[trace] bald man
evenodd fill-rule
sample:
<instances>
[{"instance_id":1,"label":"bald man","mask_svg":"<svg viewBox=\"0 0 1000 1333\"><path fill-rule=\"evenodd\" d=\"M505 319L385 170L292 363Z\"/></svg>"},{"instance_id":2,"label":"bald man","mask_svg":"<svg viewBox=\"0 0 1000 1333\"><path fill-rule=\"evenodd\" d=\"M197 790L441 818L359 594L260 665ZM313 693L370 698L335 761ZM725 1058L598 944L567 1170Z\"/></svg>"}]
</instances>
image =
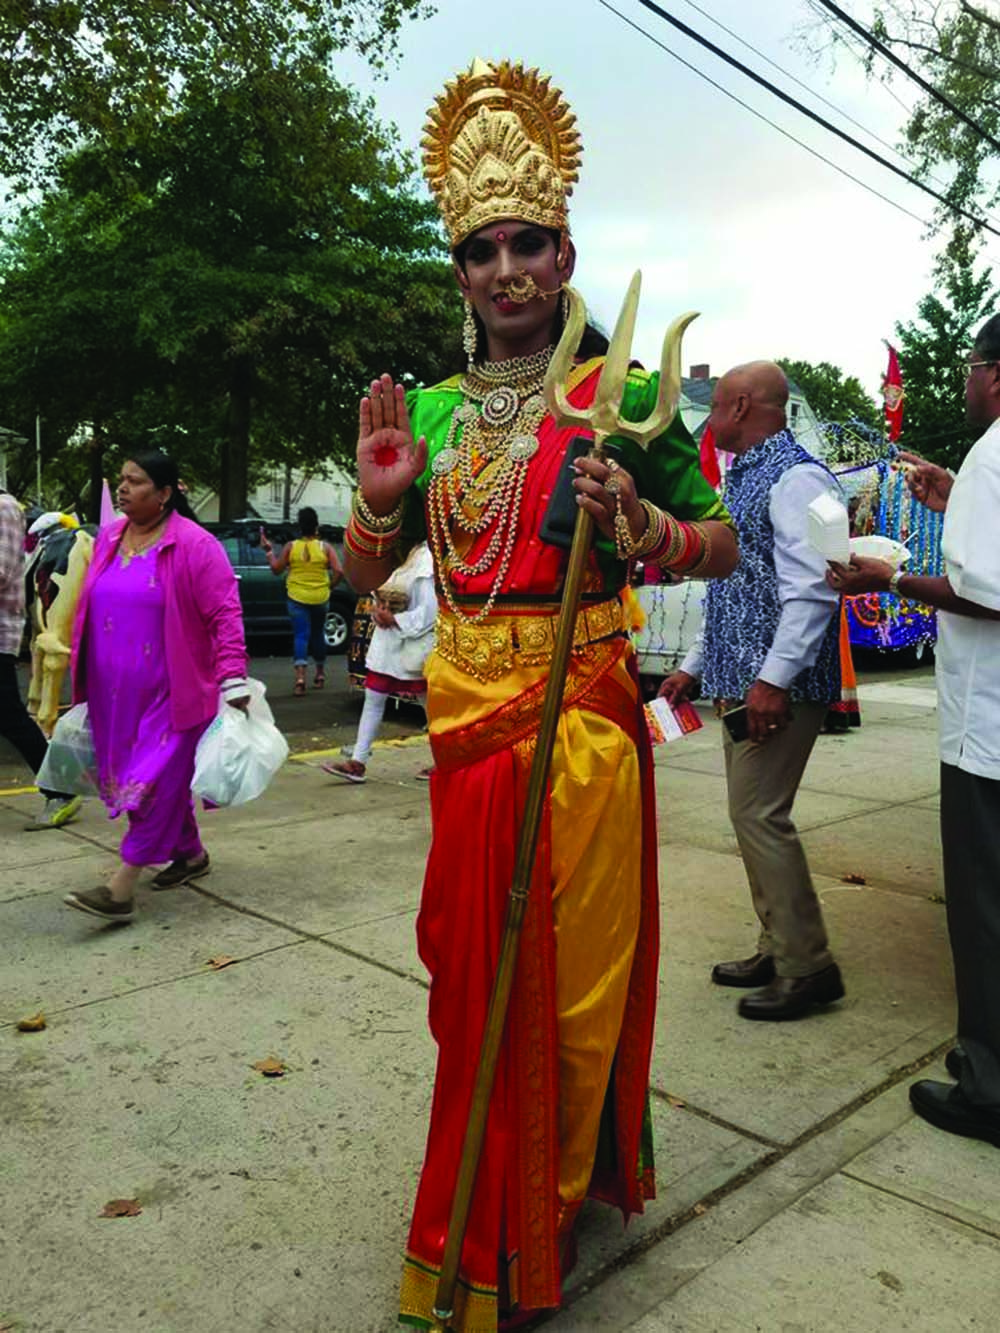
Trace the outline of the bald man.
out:
<instances>
[{"instance_id":1,"label":"bald man","mask_svg":"<svg viewBox=\"0 0 1000 1333\"><path fill-rule=\"evenodd\" d=\"M736 455L726 479L724 498L739 534L741 560L734 575L709 585L702 633L678 670L663 683L660 693L673 702L689 697L698 681L723 712L745 703L746 737L737 740L723 727L729 808L760 926L756 953L749 958L716 964L711 973L715 984L752 990L739 1001L739 1014L750 1020L794 1020L845 995L840 972L831 955L821 911L791 811L800 781L831 701L840 696L837 596L826 582L826 562L807 541L807 509L814 497L840 488L832 474L796 441L786 422L788 383L777 364L761 361L733 368L716 383L708 425L719 448Z\"/></svg>"}]
</instances>

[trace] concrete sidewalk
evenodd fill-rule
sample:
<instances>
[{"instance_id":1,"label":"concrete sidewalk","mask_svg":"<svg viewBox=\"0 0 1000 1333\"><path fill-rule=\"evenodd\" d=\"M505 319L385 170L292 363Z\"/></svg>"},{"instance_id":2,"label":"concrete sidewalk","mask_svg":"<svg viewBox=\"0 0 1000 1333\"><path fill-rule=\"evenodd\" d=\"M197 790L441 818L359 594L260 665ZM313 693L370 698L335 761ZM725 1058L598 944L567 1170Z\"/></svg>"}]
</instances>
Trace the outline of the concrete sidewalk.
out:
<instances>
[{"instance_id":1,"label":"concrete sidewalk","mask_svg":"<svg viewBox=\"0 0 1000 1333\"><path fill-rule=\"evenodd\" d=\"M429 831L426 788L414 776L429 760L421 742L378 749L365 787L340 786L300 756L257 804L204 817L214 872L196 886L160 894L141 888L137 923L111 930L60 905L63 891L94 886L109 867L118 831L94 804L70 830L28 836L19 830L34 797L0 797L3 874L0 886L0 1326L45 1333L303 1330L307 1333L381 1333L394 1327L399 1262L421 1158L435 1060L413 927ZM718 725L657 752L662 852L664 962L653 1078L660 1198L624 1233L618 1216L595 1205L582 1218L581 1257L566 1308L551 1324L570 1331L946 1330L992 1328L1000 1298L1000 1156L992 1147L943 1135L911 1117L905 1089L916 1070L937 1074L954 1029L953 997L939 871L934 683L927 672L863 688L864 727L847 738L820 738L796 808L849 994L839 1006L793 1025L748 1024L735 1015L736 994L708 983L711 962L752 951L756 929L727 817ZM101 1219L106 1201L137 1197L141 1216ZM252 1065L271 1055L288 1065L285 1077L266 1080ZM47 1030L19 1034L15 1021L43 1009ZM207 962L223 954L237 961L217 972Z\"/></svg>"}]
</instances>

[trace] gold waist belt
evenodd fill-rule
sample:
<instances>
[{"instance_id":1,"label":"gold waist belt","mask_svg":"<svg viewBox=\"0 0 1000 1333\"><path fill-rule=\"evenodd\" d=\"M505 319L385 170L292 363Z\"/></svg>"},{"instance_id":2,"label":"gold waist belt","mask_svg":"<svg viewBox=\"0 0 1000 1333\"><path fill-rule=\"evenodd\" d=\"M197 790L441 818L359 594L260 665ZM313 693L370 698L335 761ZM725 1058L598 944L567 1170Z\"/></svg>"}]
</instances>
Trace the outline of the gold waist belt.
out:
<instances>
[{"instance_id":1,"label":"gold waist belt","mask_svg":"<svg viewBox=\"0 0 1000 1333\"><path fill-rule=\"evenodd\" d=\"M481 682L497 680L518 665L541 665L550 660L555 644L559 612L558 604L541 608L535 605L521 612L490 616L478 624L470 625L456 618L446 606L440 606L436 626L436 651L444 659ZM580 607L574 631L574 650L626 631L626 618L622 602L618 598Z\"/></svg>"}]
</instances>

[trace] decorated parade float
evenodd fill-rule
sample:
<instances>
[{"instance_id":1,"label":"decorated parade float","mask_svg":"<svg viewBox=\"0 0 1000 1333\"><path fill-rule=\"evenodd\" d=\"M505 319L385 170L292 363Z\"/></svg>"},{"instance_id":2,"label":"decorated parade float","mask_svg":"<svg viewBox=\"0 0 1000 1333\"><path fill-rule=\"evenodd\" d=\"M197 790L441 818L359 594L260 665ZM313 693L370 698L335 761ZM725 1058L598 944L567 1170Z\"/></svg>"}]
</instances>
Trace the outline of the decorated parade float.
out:
<instances>
[{"instance_id":1,"label":"decorated parade float","mask_svg":"<svg viewBox=\"0 0 1000 1333\"><path fill-rule=\"evenodd\" d=\"M873 462L834 471L845 494L852 519L852 536L878 535L900 542L908 550L907 571L936 577L942 573L941 538L944 514L934 513L916 501L907 491L903 470L885 456ZM903 654L914 663L920 662L934 645L937 636L936 613L929 607L892 593L871 593L845 599L852 648L872 649Z\"/></svg>"}]
</instances>

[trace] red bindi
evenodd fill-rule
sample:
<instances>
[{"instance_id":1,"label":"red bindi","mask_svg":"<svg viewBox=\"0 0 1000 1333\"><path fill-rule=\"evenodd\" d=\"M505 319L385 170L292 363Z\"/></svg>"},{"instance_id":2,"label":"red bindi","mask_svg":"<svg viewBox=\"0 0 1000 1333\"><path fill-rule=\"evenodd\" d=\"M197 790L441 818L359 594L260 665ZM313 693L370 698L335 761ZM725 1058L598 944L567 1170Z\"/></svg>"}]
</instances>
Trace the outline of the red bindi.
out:
<instances>
[{"instance_id":1,"label":"red bindi","mask_svg":"<svg viewBox=\"0 0 1000 1333\"><path fill-rule=\"evenodd\" d=\"M496 233L496 238L497 242L502 243L507 240L507 232L501 230Z\"/></svg>"}]
</instances>

